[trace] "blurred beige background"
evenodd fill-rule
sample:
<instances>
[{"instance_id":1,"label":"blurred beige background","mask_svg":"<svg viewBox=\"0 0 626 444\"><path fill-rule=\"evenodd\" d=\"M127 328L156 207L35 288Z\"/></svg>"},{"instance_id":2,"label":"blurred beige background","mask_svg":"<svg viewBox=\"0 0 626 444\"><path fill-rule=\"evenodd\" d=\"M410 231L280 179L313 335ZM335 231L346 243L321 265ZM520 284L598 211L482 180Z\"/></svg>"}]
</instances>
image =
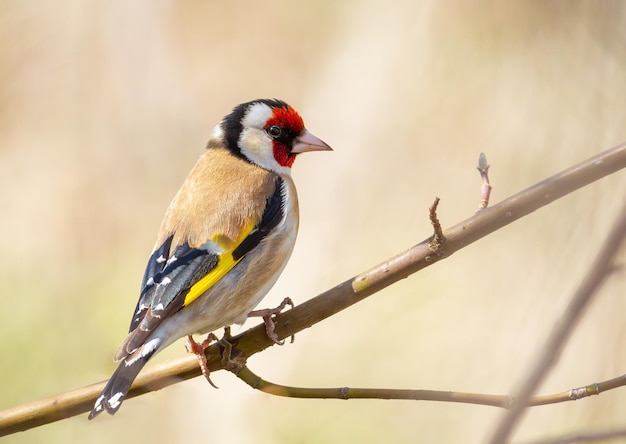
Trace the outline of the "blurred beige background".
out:
<instances>
[{"instance_id":1,"label":"blurred beige background","mask_svg":"<svg viewBox=\"0 0 626 444\"><path fill-rule=\"evenodd\" d=\"M326 1L312 2L94 1L30 2L1 0L0 13L0 308L2 314L0 409L55 394L108 378L114 368L111 357L125 335L145 265L164 209L203 149L211 129L235 104L256 98L279 97L301 112L309 129L334 147L335 152L301 156L293 169L301 200L302 226L292 261L262 305L271 307L288 295L301 302L429 236L427 209L435 195L441 197L440 220L447 227L471 215L478 204L480 181L475 169L478 153L485 150L492 168L493 203L626 139L626 6L621 2L416 2ZM250 367L271 381L302 386L364 386L508 393L521 378L577 286L625 197L626 176L622 171L569 196L297 336L295 344L273 348L249 361ZM274 443L483 442L502 412L482 406L402 401L288 400L254 392L229 373L215 373L216 391L199 378L126 402L118 414L88 422L84 415L9 437L7 443L189 442ZM603 287L541 391L558 392L619 375L626 367L624 322L626 281L623 270ZM623 425L626 391L616 390L594 398L531 410L515 436L519 441L585 430L605 430ZM181 342L157 356L159 361L185 353Z\"/></svg>"}]
</instances>

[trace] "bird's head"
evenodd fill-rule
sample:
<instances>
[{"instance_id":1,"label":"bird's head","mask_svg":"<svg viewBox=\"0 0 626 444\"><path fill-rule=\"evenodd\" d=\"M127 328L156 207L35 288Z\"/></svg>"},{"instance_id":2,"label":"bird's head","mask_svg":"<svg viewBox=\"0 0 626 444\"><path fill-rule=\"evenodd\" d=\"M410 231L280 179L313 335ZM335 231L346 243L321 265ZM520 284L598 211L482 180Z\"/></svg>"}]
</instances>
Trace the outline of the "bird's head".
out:
<instances>
[{"instance_id":1,"label":"bird's head","mask_svg":"<svg viewBox=\"0 0 626 444\"><path fill-rule=\"evenodd\" d=\"M296 156L302 152L332 150L327 144L307 131L299 114L290 106L283 101L277 100L260 99L239 105L232 110L214 130L208 146L217 145L224 146L234 154L266 169L279 173L288 174Z\"/></svg>"}]
</instances>

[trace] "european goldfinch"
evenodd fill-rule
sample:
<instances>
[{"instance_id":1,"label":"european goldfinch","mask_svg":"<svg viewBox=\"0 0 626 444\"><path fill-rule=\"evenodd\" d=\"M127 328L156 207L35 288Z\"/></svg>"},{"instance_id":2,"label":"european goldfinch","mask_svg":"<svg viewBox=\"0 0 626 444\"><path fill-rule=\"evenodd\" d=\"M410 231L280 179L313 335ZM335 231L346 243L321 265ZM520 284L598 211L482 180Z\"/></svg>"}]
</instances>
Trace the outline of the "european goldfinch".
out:
<instances>
[{"instance_id":1,"label":"european goldfinch","mask_svg":"<svg viewBox=\"0 0 626 444\"><path fill-rule=\"evenodd\" d=\"M237 323L243 323L251 311L269 291L283 270L294 246L299 222L297 194L291 175L291 167L298 153L331 150L328 145L307 131L299 114L284 101L261 99L238 105L214 128L206 149L174 198L166 212L144 274L139 300L132 318L128 335L115 355L115 361L120 363L93 407L89 420L103 411L113 414L118 410L136 376L151 357L178 339L188 335L191 350L204 358L202 346L193 341L191 334L208 332Z\"/></svg>"}]
</instances>

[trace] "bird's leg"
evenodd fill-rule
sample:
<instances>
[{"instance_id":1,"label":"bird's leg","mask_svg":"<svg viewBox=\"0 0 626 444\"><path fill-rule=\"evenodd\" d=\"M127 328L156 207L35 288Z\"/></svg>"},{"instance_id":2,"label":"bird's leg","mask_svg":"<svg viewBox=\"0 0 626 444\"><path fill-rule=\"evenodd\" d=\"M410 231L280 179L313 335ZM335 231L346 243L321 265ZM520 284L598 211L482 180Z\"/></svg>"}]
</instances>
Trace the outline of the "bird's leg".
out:
<instances>
[{"instance_id":1,"label":"bird's leg","mask_svg":"<svg viewBox=\"0 0 626 444\"><path fill-rule=\"evenodd\" d=\"M219 340L220 344L224 347L224 349L221 362L224 368L229 368L228 365L231 361L231 357L233 345L230 341L232 337L231 332L230 326L226 326L228 327L224 327L224 333L223 338Z\"/></svg>"},{"instance_id":2,"label":"bird's leg","mask_svg":"<svg viewBox=\"0 0 626 444\"><path fill-rule=\"evenodd\" d=\"M221 340L219 341L225 341L230 342L231 338L232 340L231 328L230 326L226 326L225 328L224 326L224 334Z\"/></svg>"},{"instance_id":3,"label":"bird's leg","mask_svg":"<svg viewBox=\"0 0 626 444\"><path fill-rule=\"evenodd\" d=\"M225 369L238 375L242 368L244 368L246 363L246 356L239 350L235 348L236 342L231 335L230 327L225 327L223 337L219 341L223 348L221 364Z\"/></svg>"},{"instance_id":4,"label":"bird's leg","mask_svg":"<svg viewBox=\"0 0 626 444\"><path fill-rule=\"evenodd\" d=\"M196 342L191 335L187 336L186 348L188 352L195 354L198 360L202 373L210 384L215 388L218 388L213 382L210 378L210 372L208 368L207 359L205 353L205 351L213 341L217 341L219 339L212 333L210 333L205 340L201 343Z\"/></svg>"},{"instance_id":5,"label":"bird's leg","mask_svg":"<svg viewBox=\"0 0 626 444\"><path fill-rule=\"evenodd\" d=\"M279 342L278 337L275 331L275 323L273 319L274 316L282 312L282 311L288 304L292 309L294 306L293 302L290 297L286 297L278 307L267 309L254 310L249 313L247 317L262 317L264 321L267 336L275 343L279 345L284 345L284 340L280 341ZM291 337L291 342L295 341L293 334Z\"/></svg>"}]
</instances>

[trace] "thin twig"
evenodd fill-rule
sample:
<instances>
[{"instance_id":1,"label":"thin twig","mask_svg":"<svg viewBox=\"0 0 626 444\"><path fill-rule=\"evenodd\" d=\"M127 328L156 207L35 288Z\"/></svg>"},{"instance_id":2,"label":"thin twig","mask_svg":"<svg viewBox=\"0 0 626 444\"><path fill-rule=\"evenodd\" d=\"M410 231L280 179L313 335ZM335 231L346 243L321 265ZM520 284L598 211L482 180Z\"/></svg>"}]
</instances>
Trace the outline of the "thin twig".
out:
<instances>
[{"instance_id":1,"label":"thin twig","mask_svg":"<svg viewBox=\"0 0 626 444\"><path fill-rule=\"evenodd\" d=\"M489 205L489 201L492 188L489 181L488 172L490 166L487 162L487 159L485 154L481 152L479 156L479 160L477 168L483 181L481 188L481 200L478 207L477 212L485 208Z\"/></svg>"},{"instance_id":2,"label":"thin twig","mask_svg":"<svg viewBox=\"0 0 626 444\"><path fill-rule=\"evenodd\" d=\"M494 395L448 391L410 389L354 388L345 387L327 388L295 387L278 384L265 380L250 370L243 361L239 360L228 369L248 385L257 390L276 396L313 399L375 399L422 400L467 403L497 407L508 409L513 405L515 399L509 395ZM526 406L538 406L572 401L585 397L593 395L618 387L626 385L626 379L623 375L613 379L564 392L532 397L528 399ZM571 394L578 393L577 397Z\"/></svg>"},{"instance_id":3,"label":"thin twig","mask_svg":"<svg viewBox=\"0 0 626 444\"><path fill-rule=\"evenodd\" d=\"M566 342L585 309L592 300L601 285L614 270L613 261L626 235L626 204L625 204L587 274L577 290L564 313L555 326L540 354L535 361L527 375L514 396L515 400L512 407L500 421L488 442L495 444L506 442L521 418L527 402L549 371L558 360Z\"/></svg>"},{"instance_id":4,"label":"thin twig","mask_svg":"<svg viewBox=\"0 0 626 444\"><path fill-rule=\"evenodd\" d=\"M428 239L397 255L276 317L276 332L279 339L283 339L301 331L345 309L384 288L444 258L468 245L565 195L626 167L626 144L621 144L592 157L529 188L444 231L446 242L437 254L433 254ZM106 382L101 382L74 391L0 411L0 436L24 430L89 411ZM201 375L195 356L186 355L163 364L150 366L143 370L129 392L127 399ZM265 326L261 324L232 338L233 344L243 353L246 358L275 344L265 334ZM208 368L212 372L222 368L222 344L214 344L206 350Z\"/></svg>"},{"instance_id":5,"label":"thin twig","mask_svg":"<svg viewBox=\"0 0 626 444\"><path fill-rule=\"evenodd\" d=\"M437 253L441 247L445 240L440 222L437 216L437 211L438 205L440 201L439 197L436 197L433 203L429 208L429 219L430 219L434 234L430 243L431 250L435 253Z\"/></svg>"},{"instance_id":6,"label":"thin twig","mask_svg":"<svg viewBox=\"0 0 626 444\"><path fill-rule=\"evenodd\" d=\"M295 387L276 384L265 380L254 373L245 365L241 365L231 370L234 374L251 387L260 391L277 396L298 398L317 399L372 399L417 400L440 401L475 404L507 408L511 402L510 397L505 396L431 390L415 390L372 388L352 388L348 387L326 388Z\"/></svg>"}]
</instances>

